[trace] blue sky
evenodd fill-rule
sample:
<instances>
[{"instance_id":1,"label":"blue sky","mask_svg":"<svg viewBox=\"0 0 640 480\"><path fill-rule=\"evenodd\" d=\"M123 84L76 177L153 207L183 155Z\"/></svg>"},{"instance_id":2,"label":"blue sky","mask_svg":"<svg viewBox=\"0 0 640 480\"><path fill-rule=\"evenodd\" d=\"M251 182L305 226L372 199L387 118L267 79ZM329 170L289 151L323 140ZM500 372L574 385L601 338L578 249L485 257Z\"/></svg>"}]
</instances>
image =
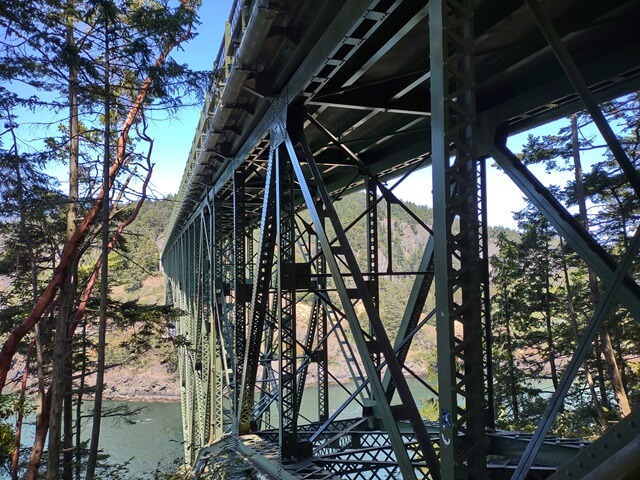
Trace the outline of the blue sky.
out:
<instances>
[{"instance_id":1,"label":"blue sky","mask_svg":"<svg viewBox=\"0 0 640 480\"><path fill-rule=\"evenodd\" d=\"M164 116L157 117L153 123L154 153L152 161L156 164L153 176L152 183L159 194L164 195L177 193L180 183L186 160L190 150L201 111L201 106L182 109L175 117L171 118ZM225 26L233 0L204 0L199 15L201 24L197 28L198 33L197 37L184 46L183 50L175 52L173 56L179 63L187 63L193 70L211 70L223 38Z\"/></svg>"}]
</instances>

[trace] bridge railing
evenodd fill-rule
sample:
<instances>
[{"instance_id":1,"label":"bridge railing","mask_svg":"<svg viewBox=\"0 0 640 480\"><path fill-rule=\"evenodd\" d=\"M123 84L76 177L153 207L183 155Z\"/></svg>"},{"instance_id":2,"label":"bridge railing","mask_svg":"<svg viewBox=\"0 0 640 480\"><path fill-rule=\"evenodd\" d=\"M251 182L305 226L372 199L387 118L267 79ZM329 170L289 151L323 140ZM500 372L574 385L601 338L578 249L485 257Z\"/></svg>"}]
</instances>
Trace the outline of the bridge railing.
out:
<instances>
[{"instance_id":1,"label":"bridge railing","mask_svg":"<svg viewBox=\"0 0 640 480\"><path fill-rule=\"evenodd\" d=\"M183 198L187 184L193 172L207 132L210 115L219 101L225 86L235 54L246 25L248 18L243 18L244 0L234 0L226 25L225 34L222 40L216 57L213 63L212 72L206 89L203 109L200 114L199 121L189 154L179 189L178 198ZM179 214L174 208L167 231L171 232ZM247 11L252 11L249 7Z\"/></svg>"}]
</instances>

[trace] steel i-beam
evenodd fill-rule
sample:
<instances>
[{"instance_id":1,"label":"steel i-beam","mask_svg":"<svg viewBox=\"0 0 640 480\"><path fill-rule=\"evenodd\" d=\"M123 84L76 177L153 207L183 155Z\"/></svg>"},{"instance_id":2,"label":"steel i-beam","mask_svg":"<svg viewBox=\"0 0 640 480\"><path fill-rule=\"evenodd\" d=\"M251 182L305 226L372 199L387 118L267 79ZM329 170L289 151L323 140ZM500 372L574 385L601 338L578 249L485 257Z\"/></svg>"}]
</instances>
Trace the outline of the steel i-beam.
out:
<instances>
[{"instance_id":1,"label":"steel i-beam","mask_svg":"<svg viewBox=\"0 0 640 480\"><path fill-rule=\"evenodd\" d=\"M369 177L366 182L366 204L367 212L366 216L367 232L367 268L369 276L368 282L368 288L375 306L379 308L379 290L378 267L378 232L377 187L377 179ZM376 368L380 363L380 353L377 348L372 352ZM372 338L371 342L374 346L376 342L373 326L370 324L368 333ZM390 266L391 259L389 255L388 261Z\"/></svg>"},{"instance_id":2,"label":"steel i-beam","mask_svg":"<svg viewBox=\"0 0 640 480\"><path fill-rule=\"evenodd\" d=\"M616 262L579 222L562 205L549 191L526 167L506 145L506 135L502 135L497 138L492 151L492 156L503 170L547 219L572 248L600 278L605 283L609 284L616 267ZM621 303L626 307L636 320L640 322L640 288L631 277L627 276L624 280L618 292Z\"/></svg>"},{"instance_id":3,"label":"steel i-beam","mask_svg":"<svg viewBox=\"0 0 640 480\"><path fill-rule=\"evenodd\" d=\"M260 354L266 315L269 309L269 289L271 278L276 240L276 230L274 218L275 212L275 173L274 165L275 161L274 149L272 146L266 175L261 221L258 257L258 265L249 312L248 337L245 352L242 381L240 389L241 399L238 413L240 434L248 433L251 429L251 412L254 405L254 392L257 372L260 361Z\"/></svg>"},{"instance_id":4,"label":"steel i-beam","mask_svg":"<svg viewBox=\"0 0 640 480\"><path fill-rule=\"evenodd\" d=\"M212 366L212 379L213 399L211 403L213 423L213 441L220 440L223 434L224 426L223 401L223 366L225 363L222 353L221 344L221 337L222 333L219 327L219 311L216 307L217 303L216 298L216 274L215 213L211 204L207 201L208 213L207 218L209 226L209 259L210 264L209 277L209 294L211 314L210 313L211 331L209 343L213 357Z\"/></svg>"},{"instance_id":5,"label":"steel i-beam","mask_svg":"<svg viewBox=\"0 0 640 480\"><path fill-rule=\"evenodd\" d=\"M239 392L239 383L242 378L244 362L244 356L246 345L246 264L247 260L245 250L246 241L245 198L245 174L244 169L240 168L234 174L233 212L234 226L233 238L234 250L234 277L235 299L234 306L235 328L235 348L234 397L233 401L237 412L240 397Z\"/></svg>"},{"instance_id":6,"label":"steel i-beam","mask_svg":"<svg viewBox=\"0 0 640 480\"><path fill-rule=\"evenodd\" d=\"M316 297L315 302L317 306L317 339L320 344L317 362L318 366L318 420L325 423L329 417L329 392L328 369L327 317L327 312L321 301ZM320 291L326 289L326 281L324 274L326 271L326 263L319 238L315 235L316 250L317 254L316 267L316 272L318 273L317 288ZM321 201L316 198L316 209L321 208ZM320 221L324 229L324 216Z\"/></svg>"},{"instance_id":7,"label":"steel i-beam","mask_svg":"<svg viewBox=\"0 0 640 480\"><path fill-rule=\"evenodd\" d=\"M640 198L640 175L633 164L629 159L625 151L599 107L595 98L553 25L537 0L525 0L530 10L570 81L584 104L601 134L627 178L636 195Z\"/></svg>"},{"instance_id":8,"label":"steel i-beam","mask_svg":"<svg viewBox=\"0 0 640 480\"><path fill-rule=\"evenodd\" d=\"M295 236L294 187L291 165L286 159L286 155L280 155L281 146L276 149L276 185L277 257L277 299L278 305L277 314L280 335L279 362L279 426L281 457L282 462L297 461L299 456L298 434L297 427L299 409L297 403L296 314Z\"/></svg>"}]
</instances>

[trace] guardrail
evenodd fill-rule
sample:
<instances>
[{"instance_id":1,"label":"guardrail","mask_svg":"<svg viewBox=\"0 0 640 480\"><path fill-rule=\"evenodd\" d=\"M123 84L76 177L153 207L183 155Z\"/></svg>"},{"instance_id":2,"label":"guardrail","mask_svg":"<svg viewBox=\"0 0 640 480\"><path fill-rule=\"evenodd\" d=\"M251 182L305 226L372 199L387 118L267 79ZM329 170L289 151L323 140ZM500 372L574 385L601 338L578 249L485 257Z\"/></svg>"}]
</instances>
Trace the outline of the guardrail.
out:
<instances>
[{"instance_id":1,"label":"guardrail","mask_svg":"<svg viewBox=\"0 0 640 480\"><path fill-rule=\"evenodd\" d=\"M213 63L211 76L205 94L205 100L196 131L185 167L176 199L182 199L197 162L208 127L210 114L215 108L220 98L230 72L230 68L237 48L240 43L248 18L243 18L244 0L234 0L226 25L225 34L222 40L216 57ZM168 227L168 241L180 213L181 202L179 202L172 213ZM251 12L252 1L246 5L247 11Z\"/></svg>"}]
</instances>

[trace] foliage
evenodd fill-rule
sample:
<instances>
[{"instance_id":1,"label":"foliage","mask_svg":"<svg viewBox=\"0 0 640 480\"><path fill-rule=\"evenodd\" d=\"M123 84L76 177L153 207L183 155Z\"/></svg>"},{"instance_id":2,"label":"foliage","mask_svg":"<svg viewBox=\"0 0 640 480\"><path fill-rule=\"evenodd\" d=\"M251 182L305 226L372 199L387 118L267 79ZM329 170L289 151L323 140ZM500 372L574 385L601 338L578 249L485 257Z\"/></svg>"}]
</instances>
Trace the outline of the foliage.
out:
<instances>
[{"instance_id":1,"label":"foliage","mask_svg":"<svg viewBox=\"0 0 640 480\"><path fill-rule=\"evenodd\" d=\"M551 390L575 348L576 340L591 317L603 288L589 272L584 262L569 249L535 209L530 206L515 216L519 221L520 239L510 239L503 235L499 237L499 253L492 259L495 385L498 420L501 427L525 429L539 418ZM590 117L580 112L554 135L529 136L520 157L527 164L543 164L548 172L573 171L575 179L561 187L551 188L552 193L568 208L578 207L581 222L614 258L620 256L627 248L630 235L638 225L640 204L627 179L609 151L602 148L602 140L592 132ZM637 353L640 329L624 308L616 307L611 309L599 336L570 391L553 426L555 432L562 435L591 437L601 430L600 424L619 418L623 408L621 396L628 392L635 396L638 390L638 373L631 361ZM603 108L618 133L631 162L638 166L640 111L639 97L636 93L605 104ZM610 336L615 360L606 355L605 336ZM589 152L588 168L583 173L581 157ZM619 364L621 372L617 381L610 362ZM613 390L616 381L622 382L624 391ZM600 158L594 155L600 149Z\"/></svg>"},{"instance_id":2,"label":"foliage","mask_svg":"<svg viewBox=\"0 0 640 480\"><path fill-rule=\"evenodd\" d=\"M157 274L159 270L159 251L163 242L164 230L174 204L171 198L145 202L135 222L125 233L112 254L114 258L110 271L112 285L124 285L127 291L132 292L139 290L142 285L142 280L148 276ZM130 205L123 209L123 216L134 207Z\"/></svg>"},{"instance_id":3,"label":"foliage","mask_svg":"<svg viewBox=\"0 0 640 480\"><path fill-rule=\"evenodd\" d=\"M197 21L198 0L137 2L127 0L30 2L11 0L0 8L0 21L4 34L0 51L0 107L6 125L0 137L0 173L5 181L0 186L0 199L6 207L1 218L0 239L4 245L0 257L0 271L9 277L11 288L2 294L3 331L11 330L2 350L2 387L17 347L44 314L63 319L57 327L56 349L65 342L70 314L74 319L70 331L77 325L76 311L82 312L86 299L79 298L86 283L89 296L96 278L92 274L97 257L94 242L98 235L101 178L100 173L105 154L110 152L113 190L109 195L114 226L128 218L141 195L137 191L150 169L147 123L155 110L174 112L187 102L200 99L206 76L174 61L170 55L171 49L194 36L193 26ZM52 388L50 452L55 452L51 438L57 442L62 380L62 362L53 362L54 382L48 375L51 364L51 329L36 336L45 353L36 370L46 375L41 381L40 401L44 404L46 389ZM138 261L131 262L127 255L121 255L120 272L131 289L135 287L134 265L146 271L157 270L157 238L147 238L139 232L122 241L120 253L136 251ZM76 139L79 143L79 198L71 191L65 196L43 172L52 162L69 163L72 177ZM135 315L139 335L130 348L138 352L150 347L151 328L139 326L155 313L120 305L117 318ZM93 345L80 338L68 343L84 350L69 356L82 363L73 365L81 379L93 362L88 353ZM40 125L29 130L17 123L16 112L27 119L36 118ZM49 458L48 477L57 476L57 455ZM66 385L77 395L85 394L86 385ZM77 297L73 298L76 266L81 280ZM38 458L27 476L35 479L39 462ZM79 222L65 221L67 210ZM151 218L144 228L157 231ZM37 308L24 315L32 304ZM78 417L75 428L82 426ZM24 153L19 147L28 146Z\"/></svg>"}]
</instances>

